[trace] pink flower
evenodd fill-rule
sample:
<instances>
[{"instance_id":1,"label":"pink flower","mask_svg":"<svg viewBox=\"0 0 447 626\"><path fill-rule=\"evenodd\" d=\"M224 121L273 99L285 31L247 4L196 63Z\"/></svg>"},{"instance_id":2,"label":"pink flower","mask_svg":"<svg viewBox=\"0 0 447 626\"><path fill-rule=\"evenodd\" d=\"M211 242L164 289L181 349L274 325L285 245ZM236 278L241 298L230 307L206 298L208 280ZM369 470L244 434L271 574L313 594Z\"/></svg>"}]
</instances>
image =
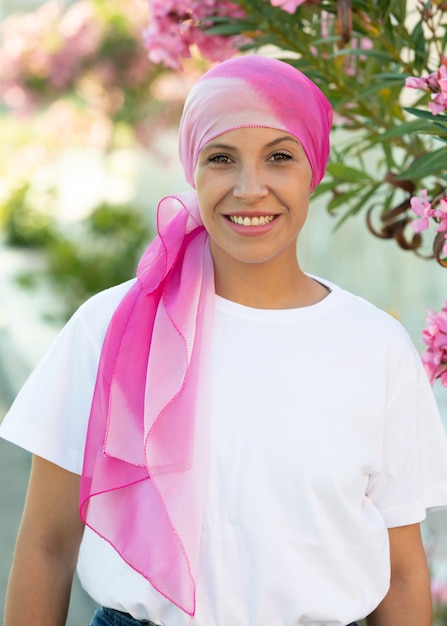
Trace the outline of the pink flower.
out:
<instances>
[{"instance_id":1,"label":"pink flower","mask_svg":"<svg viewBox=\"0 0 447 626\"><path fill-rule=\"evenodd\" d=\"M446 65L442 65L438 72L438 92L432 95L432 100L434 100L428 104L433 115L436 115L441 112L447 109L447 69Z\"/></svg>"},{"instance_id":2,"label":"pink flower","mask_svg":"<svg viewBox=\"0 0 447 626\"><path fill-rule=\"evenodd\" d=\"M298 6L299 6L307 0L270 0L271 5L275 7L281 7L285 11L291 14L294 14Z\"/></svg>"},{"instance_id":3,"label":"pink flower","mask_svg":"<svg viewBox=\"0 0 447 626\"><path fill-rule=\"evenodd\" d=\"M437 232L442 232L447 231L447 197L442 197L439 202L439 204L435 211L435 217L440 220L437 228Z\"/></svg>"},{"instance_id":4,"label":"pink flower","mask_svg":"<svg viewBox=\"0 0 447 626\"><path fill-rule=\"evenodd\" d=\"M322 8L321 15L321 36L325 39L329 37L330 32L330 28L332 21L332 16L328 12L323 9Z\"/></svg>"},{"instance_id":5,"label":"pink flower","mask_svg":"<svg viewBox=\"0 0 447 626\"><path fill-rule=\"evenodd\" d=\"M358 72L358 61L364 61L368 58L364 55L360 54L361 55L350 55L346 57L345 66L345 72L351 76L355 76ZM351 41L351 49L354 50L358 49L365 50L369 50L373 48L373 43L370 39L362 37L358 39L353 38Z\"/></svg>"},{"instance_id":6,"label":"pink flower","mask_svg":"<svg viewBox=\"0 0 447 626\"><path fill-rule=\"evenodd\" d=\"M442 247L442 252L445 257L447 257L447 233L444 233L444 238L445 242L443 248Z\"/></svg>"},{"instance_id":7,"label":"pink flower","mask_svg":"<svg viewBox=\"0 0 447 626\"><path fill-rule=\"evenodd\" d=\"M407 77L405 80L405 85L407 88L422 89L424 89L423 90L427 88L427 84L426 79L422 78L414 77Z\"/></svg>"},{"instance_id":8,"label":"pink flower","mask_svg":"<svg viewBox=\"0 0 447 626\"><path fill-rule=\"evenodd\" d=\"M83 58L92 55L97 54L105 32L105 24L100 22L96 14L93 4L84 0L78 0L76 3L69 7L61 17L58 29L60 35L63 42L63 47L67 49L73 56L78 56Z\"/></svg>"},{"instance_id":9,"label":"pink flower","mask_svg":"<svg viewBox=\"0 0 447 626\"><path fill-rule=\"evenodd\" d=\"M421 356L424 367L431 383L433 384L434 380L439 378L442 385L447 387L447 301L443 308L439 313L429 310L427 314L427 325L422 332L422 341L428 347Z\"/></svg>"},{"instance_id":10,"label":"pink flower","mask_svg":"<svg viewBox=\"0 0 447 626\"><path fill-rule=\"evenodd\" d=\"M247 40L240 37L213 35L209 35L205 32L213 23L213 17L243 18L246 14L239 6L227 0L193 0L188 2L180 0L176 2L171 0L148 0L150 15L150 23L143 33L143 40L149 58L152 62L176 69L181 68L181 58L189 58L191 55L190 48L195 45L205 57L213 61L224 60L238 52L238 46Z\"/></svg>"},{"instance_id":11,"label":"pink flower","mask_svg":"<svg viewBox=\"0 0 447 626\"><path fill-rule=\"evenodd\" d=\"M108 0L106 13L97 2L89 0L79 0L63 10L63 4L57 0L52 0L42 4L36 11L8 18L2 25L2 40L0 46L1 69L0 74L0 100L17 111L28 112L61 96L70 91L88 93L81 86L94 75L110 93L127 86L145 88L154 70L147 61L147 55L140 42L141 30L147 19L147 10L139 5L139 0L134 0L132 10L123 10L121 0ZM110 45L118 36L123 39L123 45ZM115 103L120 99L113 96ZM117 110L114 105L109 111Z\"/></svg>"},{"instance_id":12,"label":"pink flower","mask_svg":"<svg viewBox=\"0 0 447 626\"><path fill-rule=\"evenodd\" d=\"M436 230L439 233L444 233L445 243L442 250L443 255L447 257L447 199L445 196L440 199L439 204L435 211L435 218L439 221Z\"/></svg>"},{"instance_id":13,"label":"pink flower","mask_svg":"<svg viewBox=\"0 0 447 626\"><path fill-rule=\"evenodd\" d=\"M443 604L443 605L447 604L447 583L439 581L432 581L431 583L432 599L435 604Z\"/></svg>"},{"instance_id":14,"label":"pink flower","mask_svg":"<svg viewBox=\"0 0 447 626\"><path fill-rule=\"evenodd\" d=\"M435 210L433 210L431 204L428 200L426 188L421 191L421 197L413 196L410 200L411 209L421 218L412 221L411 225L414 231L417 233L427 229L429 225L429 218L434 217L435 215Z\"/></svg>"},{"instance_id":15,"label":"pink flower","mask_svg":"<svg viewBox=\"0 0 447 626\"><path fill-rule=\"evenodd\" d=\"M190 58L189 47L191 43L188 33L188 28L170 20L169 18L162 17L157 19L152 19L149 25L143 32L143 39L146 50L147 49L149 58L153 63L160 64L175 69L181 68L180 58Z\"/></svg>"},{"instance_id":16,"label":"pink flower","mask_svg":"<svg viewBox=\"0 0 447 626\"><path fill-rule=\"evenodd\" d=\"M409 88L425 90L431 94L431 101L428 106L434 116L447 109L447 59L443 55L441 65L438 70L437 70L426 77L416 78L418 77L408 77L405 81L405 86Z\"/></svg>"}]
</instances>

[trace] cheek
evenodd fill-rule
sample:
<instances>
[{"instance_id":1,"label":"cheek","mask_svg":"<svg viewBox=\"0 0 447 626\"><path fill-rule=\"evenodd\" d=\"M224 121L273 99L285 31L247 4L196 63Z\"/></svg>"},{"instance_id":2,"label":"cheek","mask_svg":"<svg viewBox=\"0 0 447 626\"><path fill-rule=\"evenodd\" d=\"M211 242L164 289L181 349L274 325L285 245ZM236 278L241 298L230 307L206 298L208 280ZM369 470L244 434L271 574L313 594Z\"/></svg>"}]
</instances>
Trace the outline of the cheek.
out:
<instances>
[{"instance_id":1,"label":"cheek","mask_svg":"<svg viewBox=\"0 0 447 626\"><path fill-rule=\"evenodd\" d=\"M208 227L209 219L209 210L207 210L207 206L205 201L201 198L198 199L199 208L199 212L203 223L205 227Z\"/></svg>"},{"instance_id":2,"label":"cheek","mask_svg":"<svg viewBox=\"0 0 447 626\"><path fill-rule=\"evenodd\" d=\"M197 190L199 175L199 174L196 167L195 171L194 169L193 180L192 185L195 190Z\"/></svg>"},{"instance_id":3,"label":"cheek","mask_svg":"<svg viewBox=\"0 0 447 626\"><path fill-rule=\"evenodd\" d=\"M228 193L228 182L226 177L221 174L218 175L214 172L205 171L205 172L198 170L196 173L194 182L199 204L200 211L202 215L211 215L219 204L224 200Z\"/></svg>"},{"instance_id":4,"label":"cheek","mask_svg":"<svg viewBox=\"0 0 447 626\"><path fill-rule=\"evenodd\" d=\"M205 208L209 201L209 192L206 185L204 184L202 179L200 176L196 176L194 181L195 183L195 188L198 200L200 211L202 212Z\"/></svg>"},{"instance_id":5,"label":"cheek","mask_svg":"<svg viewBox=\"0 0 447 626\"><path fill-rule=\"evenodd\" d=\"M210 178L209 174L206 169L205 169L198 164L196 167L194 174L194 187L196 191L199 198L209 196Z\"/></svg>"},{"instance_id":6,"label":"cheek","mask_svg":"<svg viewBox=\"0 0 447 626\"><path fill-rule=\"evenodd\" d=\"M197 189L198 184L200 184L201 170L199 162L197 162L194 168L193 175L193 184L195 189Z\"/></svg>"},{"instance_id":7,"label":"cheek","mask_svg":"<svg viewBox=\"0 0 447 626\"><path fill-rule=\"evenodd\" d=\"M198 200L199 210L202 220L205 226L207 226L212 218L214 211L215 199L210 188L201 184L201 181L197 181L196 191Z\"/></svg>"}]
</instances>

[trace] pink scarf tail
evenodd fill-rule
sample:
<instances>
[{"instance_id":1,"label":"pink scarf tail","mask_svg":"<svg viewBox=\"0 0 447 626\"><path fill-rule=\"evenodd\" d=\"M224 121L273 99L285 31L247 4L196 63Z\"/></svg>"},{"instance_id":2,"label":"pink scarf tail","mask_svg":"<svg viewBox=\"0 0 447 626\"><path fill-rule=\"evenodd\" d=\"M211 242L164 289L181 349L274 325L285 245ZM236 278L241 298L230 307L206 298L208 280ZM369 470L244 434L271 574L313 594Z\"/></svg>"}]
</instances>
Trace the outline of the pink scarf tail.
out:
<instances>
[{"instance_id":1,"label":"pink scarf tail","mask_svg":"<svg viewBox=\"0 0 447 626\"><path fill-rule=\"evenodd\" d=\"M207 386L201 374L209 369L203 366L203 353L207 359L212 321L214 290L212 262L205 231L200 224L193 195L189 194L184 203L181 197L163 199L158 210L169 214L160 232L143 257L138 270L138 280L122 300L113 316L104 340L92 404L81 483L80 512L85 523L113 546L127 564L143 576L164 596L188 614L194 615L201 526L206 487L208 439Z\"/></svg>"}]
</instances>

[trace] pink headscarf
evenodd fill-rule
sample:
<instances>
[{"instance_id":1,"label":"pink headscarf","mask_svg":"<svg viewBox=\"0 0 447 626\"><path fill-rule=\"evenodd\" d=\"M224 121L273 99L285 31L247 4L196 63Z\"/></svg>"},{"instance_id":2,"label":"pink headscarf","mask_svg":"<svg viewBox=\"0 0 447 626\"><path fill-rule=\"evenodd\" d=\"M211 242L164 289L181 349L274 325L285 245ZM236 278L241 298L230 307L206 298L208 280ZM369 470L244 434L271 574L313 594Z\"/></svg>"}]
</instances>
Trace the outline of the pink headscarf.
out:
<instances>
[{"instance_id":1,"label":"pink headscarf","mask_svg":"<svg viewBox=\"0 0 447 626\"><path fill-rule=\"evenodd\" d=\"M242 127L267 127L285 131L300 141L307 156L313 173L312 190L323 178L330 150L329 137L332 121L332 107L320 89L307 77L289 64L269 58L250 55L232 59L214 67L197 82L187 97L180 125L179 152L187 181L194 186L194 171L200 151L209 142L221 134Z\"/></svg>"},{"instance_id":2,"label":"pink headscarf","mask_svg":"<svg viewBox=\"0 0 447 626\"><path fill-rule=\"evenodd\" d=\"M81 483L80 514L85 523L113 546L125 562L147 579L155 589L188 614L194 615L196 606L196 584L207 473L208 431L206 365L212 330L214 294L213 269L207 235L202 223L195 192L163 198L159 203L157 217L157 236L143 255L137 270L137 280L120 303L110 322L101 353L91 410ZM200 79L188 97L180 126L180 156L187 180L193 185L194 170L200 150L214 137L237 128L256 126L281 129L291 134L301 142L312 168L314 186L322 179L328 156L332 110L326 98L310 80L286 63L257 56L247 56L229 60L213 68Z\"/></svg>"}]
</instances>

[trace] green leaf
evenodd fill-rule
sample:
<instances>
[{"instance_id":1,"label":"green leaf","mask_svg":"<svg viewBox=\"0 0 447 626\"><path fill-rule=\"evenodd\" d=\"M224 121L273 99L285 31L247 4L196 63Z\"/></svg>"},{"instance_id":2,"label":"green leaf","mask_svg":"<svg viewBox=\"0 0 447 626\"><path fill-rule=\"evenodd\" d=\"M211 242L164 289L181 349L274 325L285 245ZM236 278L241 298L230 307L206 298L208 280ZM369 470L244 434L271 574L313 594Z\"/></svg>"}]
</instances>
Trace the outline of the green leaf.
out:
<instances>
[{"instance_id":1,"label":"green leaf","mask_svg":"<svg viewBox=\"0 0 447 626\"><path fill-rule=\"evenodd\" d=\"M388 79L384 82L377 82L376 84L372 84L363 90L358 93L358 99L364 98L382 90L383 88L388 89L393 86L403 86L403 78L401 75L400 78Z\"/></svg>"},{"instance_id":2,"label":"green leaf","mask_svg":"<svg viewBox=\"0 0 447 626\"><path fill-rule=\"evenodd\" d=\"M403 86L405 79L409 75L401 72L385 72L383 73L377 73L372 76L371 75L371 79L378 81L387 81L387 80L399 82L399 80Z\"/></svg>"},{"instance_id":3,"label":"green leaf","mask_svg":"<svg viewBox=\"0 0 447 626\"><path fill-rule=\"evenodd\" d=\"M316 39L311 42L317 47L321 45L327 46L329 44L336 43L340 42L340 36L338 35L332 35L334 36L330 36L323 38Z\"/></svg>"},{"instance_id":4,"label":"green leaf","mask_svg":"<svg viewBox=\"0 0 447 626\"><path fill-rule=\"evenodd\" d=\"M338 205L345 204L349 207L345 213L340 218L335 225L334 230L337 230L349 218L357 214L362 210L366 209L367 202L380 187L383 183L377 183L367 188L362 195L360 192L360 188L353 192L351 191L348 193L338 197ZM352 202L353 198L355 198L356 202ZM331 209L333 212L333 207Z\"/></svg>"},{"instance_id":5,"label":"green leaf","mask_svg":"<svg viewBox=\"0 0 447 626\"><path fill-rule=\"evenodd\" d=\"M413 63L417 74L424 68L426 60L427 55L426 48L426 42L423 27L423 23L421 19L416 25L412 32L413 48L415 55Z\"/></svg>"},{"instance_id":6,"label":"green leaf","mask_svg":"<svg viewBox=\"0 0 447 626\"><path fill-rule=\"evenodd\" d=\"M356 188L349 191L349 192L334 196L328 204L327 207L328 212L332 213L337 208L342 205L347 205L351 197L352 199L352 194L358 192L360 188Z\"/></svg>"},{"instance_id":7,"label":"green leaf","mask_svg":"<svg viewBox=\"0 0 447 626\"><path fill-rule=\"evenodd\" d=\"M247 32L255 30L258 27L254 24L249 22L235 21L232 20L231 22L225 21L227 22L222 21L219 25L216 25L206 29L205 31L207 35L224 35L228 36L241 34L243 32Z\"/></svg>"},{"instance_id":8,"label":"green leaf","mask_svg":"<svg viewBox=\"0 0 447 626\"><path fill-rule=\"evenodd\" d=\"M360 49L344 48L346 49L339 50L332 54L330 58L336 58L336 57L349 55L350 56L364 56L370 58L378 59L390 63L394 60L393 57L386 53L373 48L369 50Z\"/></svg>"},{"instance_id":9,"label":"green leaf","mask_svg":"<svg viewBox=\"0 0 447 626\"><path fill-rule=\"evenodd\" d=\"M371 138L373 143L385 141L403 136L409 134L428 132L432 131L432 125L424 120L420 119L410 121L398 124L387 131L378 135L377 137Z\"/></svg>"},{"instance_id":10,"label":"green leaf","mask_svg":"<svg viewBox=\"0 0 447 626\"><path fill-rule=\"evenodd\" d=\"M333 180L331 180L327 182L324 181L319 184L314 190L312 193L312 198L314 198L323 194L334 190L334 186L335 184Z\"/></svg>"},{"instance_id":11,"label":"green leaf","mask_svg":"<svg viewBox=\"0 0 447 626\"><path fill-rule=\"evenodd\" d=\"M447 120L447 115L439 114L435 116L430 111L419 109L412 107L407 107L403 109L411 114L412 114L418 117L423 118L429 119L433 121L438 121Z\"/></svg>"},{"instance_id":12,"label":"green leaf","mask_svg":"<svg viewBox=\"0 0 447 626\"><path fill-rule=\"evenodd\" d=\"M349 211L350 215L355 215L361 210L365 208L365 205L368 199L370 199L382 184L381 182L370 186L366 190L363 194L359 194L357 201L351 204Z\"/></svg>"},{"instance_id":13,"label":"green leaf","mask_svg":"<svg viewBox=\"0 0 447 626\"><path fill-rule=\"evenodd\" d=\"M408 178L413 179L421 179L427 176L433 176L447 169L447 148L441 148L433 152L425 154L421 157L415 160L406 171L400 173L397 177L399 180Z\"/></svg>"},{"instance_id":14,"label":"green leaf","mask_svg":"<svg viewBox=\"0 0 447 626\"><path fill-rule=\"evenodd\" d=\"M367 181L371 181L375 180L364 171L345 165L339 162L336 163L329 163L327 167L327 171L336 179L340 179L342 181L357 183Z\"/></svg>"}]
</instances>

